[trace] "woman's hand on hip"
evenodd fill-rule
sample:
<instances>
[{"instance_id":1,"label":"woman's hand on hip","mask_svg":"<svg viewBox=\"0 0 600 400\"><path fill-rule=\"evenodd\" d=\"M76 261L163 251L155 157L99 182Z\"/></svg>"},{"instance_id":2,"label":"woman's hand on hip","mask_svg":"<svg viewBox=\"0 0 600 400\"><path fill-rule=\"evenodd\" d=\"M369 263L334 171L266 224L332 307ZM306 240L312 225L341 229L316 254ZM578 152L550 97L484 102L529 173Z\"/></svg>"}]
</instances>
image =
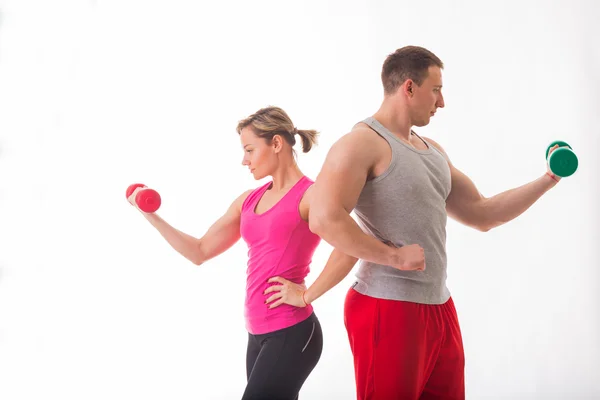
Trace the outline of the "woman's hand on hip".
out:
<instances>
[{"instance_id":1,"label":"woman's hand on hip","mask_svg":"<svg viewBox=\"0 0 600 400\"><path fill-rule=\"evenodd\" d=\"M303 296L307 289L305 283L297 284L281 277L272 277L266 282L271 283L279 283L279 285L272 285L264 291L264 295L268 296L270 293L274 293L266 299L265 303L269 305L269 308L274 308L282 304L288 304L297 307L305 307L309 304L305 303Z\"/></svg>"}]
</instances>

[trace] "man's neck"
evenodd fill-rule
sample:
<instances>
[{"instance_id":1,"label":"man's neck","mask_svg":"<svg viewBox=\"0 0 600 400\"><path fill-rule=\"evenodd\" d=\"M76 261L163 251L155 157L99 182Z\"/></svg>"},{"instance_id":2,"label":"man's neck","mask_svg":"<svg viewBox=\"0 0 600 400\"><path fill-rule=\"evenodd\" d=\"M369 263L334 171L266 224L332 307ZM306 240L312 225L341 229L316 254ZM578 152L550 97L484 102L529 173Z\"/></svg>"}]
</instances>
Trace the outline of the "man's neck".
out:
<instances>
[{"instance_id":1,"label":"man's neck","mask_svg":"<svg viewBox=\"0 0 600 400\"><path fill-rule=\"evenodd\" d=\"M376 120L389 130L393 134L399 138L406 141L410 141L411 131L412 125L407 112L403 112L402 110L398 111L397 107L393 107L384 101L380 108L373 116Z\"/></svg>"}]
</instances>

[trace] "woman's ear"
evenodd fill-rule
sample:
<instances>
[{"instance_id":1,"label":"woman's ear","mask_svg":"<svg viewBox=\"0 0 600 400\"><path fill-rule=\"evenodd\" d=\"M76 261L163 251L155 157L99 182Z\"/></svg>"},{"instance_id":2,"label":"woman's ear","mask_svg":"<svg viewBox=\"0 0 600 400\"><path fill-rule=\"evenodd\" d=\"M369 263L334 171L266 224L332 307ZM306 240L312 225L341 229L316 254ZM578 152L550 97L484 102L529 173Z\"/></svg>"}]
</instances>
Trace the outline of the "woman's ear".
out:
<instances>
[{"instance_id":1,"label":"woman's ear","mask_svg":"<svg viewBox=\"0 0 600 400\"><path fill-rule=\"evenodd\" d=\"M276 153L280 152L282 150L283 146L283 138L279 135L274 135L272 139L272 141L271 145L272 145L275 152Z\"/></svg>"}]
</instances>

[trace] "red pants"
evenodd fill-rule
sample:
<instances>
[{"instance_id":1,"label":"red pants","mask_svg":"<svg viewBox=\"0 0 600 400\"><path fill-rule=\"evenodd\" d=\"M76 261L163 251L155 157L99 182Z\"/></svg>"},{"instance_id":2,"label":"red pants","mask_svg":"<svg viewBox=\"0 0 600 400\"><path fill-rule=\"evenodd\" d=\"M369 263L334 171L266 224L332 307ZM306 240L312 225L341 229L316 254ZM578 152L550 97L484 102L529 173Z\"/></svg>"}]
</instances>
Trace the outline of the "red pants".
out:
<instances>
[{"instance_id":1,"label":"red pants","mask_svg":"<svg viewBox=\"0 0 600 400\"><path fill-rule=\"evenodd\" d=\"M345 301L345 323L354 360L357 400L423 400L428 399L461 400L465 399L464 378L464 353L460 328L452 299L441 305L429 305L400 301L378 299L366 296L350 288Z\"/></svg>"}]
</instances>

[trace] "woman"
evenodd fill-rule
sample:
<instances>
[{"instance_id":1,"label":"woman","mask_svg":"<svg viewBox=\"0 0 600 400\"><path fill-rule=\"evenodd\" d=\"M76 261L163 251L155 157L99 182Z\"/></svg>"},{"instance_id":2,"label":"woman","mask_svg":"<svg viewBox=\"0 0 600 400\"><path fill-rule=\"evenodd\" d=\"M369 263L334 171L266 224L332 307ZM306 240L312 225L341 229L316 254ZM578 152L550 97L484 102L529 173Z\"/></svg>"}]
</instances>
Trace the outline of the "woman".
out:
<instances>
[{"instance_id":1,"label":"woman","mask_svg":"<svg viewBox=\"0 0 600 400\"><path fill-rule=\"evenodd\" d=\"M247 372L247 385L242 399L297 399L301 387L320 359L323 343L321 327L312 307L304 301L297 306L286 304L282 294L271 294L269 278L276 276L285 279L286 287L293 286L302 298L304 278L308 275L311 258L321 238L311 232L308 225L308 198L305 194L313 182L302 173L295 161L294 147L297 134L302 140L303 152L308 152L316 142L317 132L313 130L297 130L284 110L277 107L266 107L238 123L237 129L244 152L243 165L248 167L257 181L269 176L273 179L265 185L245 192L234 201L224 215L211 226L202 238L197 239L175 229L154 213L142 213L175 250L195 264L200 265L222 253L243 237L249 248L245 308L245 315L248 343L246 360ZM137 208L134 198L142 188L138 188L127 200Z\"/></svg>"}]
</instances>

